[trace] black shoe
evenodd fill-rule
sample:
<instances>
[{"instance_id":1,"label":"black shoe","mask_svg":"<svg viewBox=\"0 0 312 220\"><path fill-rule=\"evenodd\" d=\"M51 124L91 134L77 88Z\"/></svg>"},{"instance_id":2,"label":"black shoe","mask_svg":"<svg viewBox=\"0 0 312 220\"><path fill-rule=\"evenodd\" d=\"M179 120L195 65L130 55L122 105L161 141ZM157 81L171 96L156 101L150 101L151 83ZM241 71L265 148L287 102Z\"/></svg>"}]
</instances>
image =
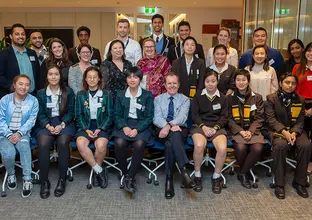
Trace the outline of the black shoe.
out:
<instances>
[{"instance_id":1,"label":"black shoe","mask_svg":"<svg viewBox=\"0 0 312 220\"><path fill-rule=\"evenodd\" d=\"M165 189L165 197L166 199L170 199L174 197L175 193L174 192L173 177L172 176L168 176L167 174L166 178Z\"/></svg>"},{"instance_id":2,"label":"black shoe","mask_svg":"<svg viewBox=\"0 0 312 220\"><path fill-rule=\"evenodd\" d=\"M103 167L103 169L101 173L97 174L96 173L96 177L98 181L100 187L102 188L106 188L108 184L108 180L107 169L106 167Z\"/></svg>"},{"instance_id":3,"label":"black shoe","mask_svg":"<svg viewBox=\"0 0 312 220\"><path fill-rule=\"evenodd\" d=\"M50 188L51 186L49 181L46 181L41 184L40 195L41 198L44 199L48 198L50 195Z\"/></svg>"},{"instance_id":4,"label":"black shoe","mask_svg":"<svg viewBox=\"0 0 312 220\"><path fill-rule=\"evenodd\" d=\"M54 191L54 193L55 197L59 197L63 195L65 193L66 185L66 180L64 179L59 179L56 187Z\"/></svg>"},{"instance_id":5,"label":"black shoe","mask_svg":"<svg viewBox=\"0 0 312 220\"><path fill-rule=\"evenodd\" d=\"M129 177L127 174L124 178L124 184L125 188L124 189L129 192L131 193L135 193L136 189L136 184L134 179Z\"/></svg>"},{"instance_id":6,"label":"black shoe","mask_svg":"<svg viewBox=\"0 0 312 220\"><path fill-rule=\"evenodd\" d=\"M96 188L97 187L99 187L99 183L96 177L96 173L94 172L93 171L92 180L92 186Z\"/></svg>"},{"instance_id":7,"label":"black shoe","mask_svg":"<svg viewBox=\"0 0 312 220\"><path fill-rule=\"evenodd\" d=\"M298 195L304 198L308 198L309 196L309 194L305 186L303 186L299 184L294 181L293 180L292 185L296 190Z\"/></svg>"},{"instance_id":8,"label":"black shoe","mask_svg":"<svg viewBox=\"0 0 312 220\"><path fill-rule=\"evenodd\" d=\"M276 185L275 188L275 196L279 199L285 199L285 191L284 187Z\"/></svg>"},{"instance_id":9,"label":"black shoe","mask_svg":"<svg viewBox=\"0 0 312 220\"><path fill-rule=\"evenodd\" d=\"M181 188L184 188L191 189L195 187L195 183L194 182L189 175L185 167L184 166L181 170L181 175L182 181Z\"/></svg>"},{"instance_id":10,"label":"black shoe","mask_svg":"<svg viewBox=\"0 0 312 220\"><path fill-rule=\"evenodd\" d=\"M211 178L212 182L212 189L213 193L218 194L220 194L222 190L222 185L223 181L222 177L220 177L215 179Z\"/></svg>"},{"instance_id":11,"label":"black shoe","mask_svg":"<svg viewBox=\"0 0 312 220\"><path fill-rule=\"evenodd\" d=\"M251 185L249 180L247 174L238 174L237 177L239 181L240 181L242 186L248 189L251 189Z\"/></svg>"},{"instance_id":12,"label":"black shoe","mask_svg":"<svg viewBox=\"0 0 312 220\"><path fill-rule=\"evenodd\" d=\"M200 177L195 177L194 180L195 185L193 189L193 190L197 192L201 192L203 190L202 183L202 178Z\"/></svg>"}]
</instances>

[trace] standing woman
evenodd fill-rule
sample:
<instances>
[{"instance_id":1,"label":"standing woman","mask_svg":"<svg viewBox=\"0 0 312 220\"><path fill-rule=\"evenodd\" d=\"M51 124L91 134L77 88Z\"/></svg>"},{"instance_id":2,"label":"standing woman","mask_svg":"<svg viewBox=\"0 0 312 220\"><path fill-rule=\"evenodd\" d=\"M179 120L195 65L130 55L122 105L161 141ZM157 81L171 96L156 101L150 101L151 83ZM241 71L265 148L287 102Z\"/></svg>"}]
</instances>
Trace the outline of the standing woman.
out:
<instances>
[{"instance_id":1,"label":"standing woman","mask_svg":"<svg viewBox=\"0 0 312 220\"><path fill-rule=\"evenodd\" d=\"M235 67L237 67L238 63L238 54L236 49L230 46L231 36L231 30L225 27L221 27L217 35L218 44L220 44L224 45L227 49L227 53L226 62L231 65ZM213 53L214 49L213 47L209 49L208 52L206 60L206 66L208 67L214 64L214 58Z\"/></svg>"},{"instance_id":2,"label":"standing woman","mask_svg":"<svg viewBox=\"0 0 312 220\"><path fill-rule=\"evenodd\" d=\"M106 155L107 145L113 119L113 104L111 92L103 89L104 82L102 74L98 68L91 66L85 70L83 77L83 91L79 91L77 95L75 111L76 119L78 130L76 142L80 154L84 159L92 168L95 174L95 177L93 182L96 183L96 179L101 188L107 188L108 180L106 167L101 166ZM90 143L94 143L95 147L95 156L89 147Z\"/></svg>"},{"instance_id":3,"label":"standing woman","mask_svg":"<svg viewBox=\"0 0 312 220\"><path fill-rule=\"evenodd\" d=\"M220 194L222 189L223 181L221 174L221 170L225 161L227 153L227 140L226 136L227 134L224 128L227 122L228 112L228 106L227 97L220 92L217 87L218 81L218 74L213 71L204 73L204 83L205 87L200 93L196 93L192 103L192 112L193 126L190 132L194 143L194 151L193 156L194 160L195 176L194 181L196 185L193 189L198 192L202 191L202 179L200 170L203 158L204 151L206 148L207 141L211 141L215 147L217 152L215 160L215 170L212 176L212 191L217 194Z\"/></svg>"},{"instance_id":4,"label":"standing woman","mask_svg":"<svg viewBox=\"0 0 312 220\"><path fill-rule=\"evenodd\" d=\"M102 62L100 69L104 76L104 80L105 86L106 89L111 91L113 98L114 101L115 99L118 91L124 90L127 87L125 74L126 70L132 66L132 64L130 61L126 60L125 53L125 47L123 42L117 39L111 42L109 48L107 55L107 59Z\"/></svg>"},{"instance_id":5,"label":"standing woman","mask_svg":"<svg viewBox=\"0 0 312 220\"><path fill-rule=\"evenodd\" d=\"M113 135L115 138L115 153L119 166L123 173L125 189L126 190L134 194L136 190L135 176L138 171L142 161L146 144L150 141L151 135L151 126L153 121L154 109L152 93L141 88L140 83L143 77L142 71L136 67L131 67L126 72L126 78L128 86L126 90L119 92L116 99L115 112L115 128ZM127 168L127 148L130 143L134 149L129 170Z\"/></svg>"},{"instance_id":6,"label":"standing woman","mask_svg":"<svg viewBox=\"0 0 312 220\"><path fill-rule=\"evenodd\" d=\"M292 72L293 69L295 65L300 63L301 59L303 56L303 52L305 48L303 42L299 39L294 39L289 42L287 51L290 57L289 58L289 59L284 62L280 68L280 75L281 75L288 72Z\"/></svg>"},{"instance_id":7,"label":"standing woman","mask_svg":"<svg viewBox=\"0 0 312 220\"><path fill-rule=\"evenodd\" d=\"M79 62L75 64L69 68L68 81L68 83L69 87L73 89L75 95L82 89L83 75L84 71L89 67L92 65L90 63L92 47L88 44L87 43L83 43L79 45L77 49L79 58Z\"/></svg>"},{"instance_id":8,"label":"standing woman","mask_svg":"<svg viewBox=\"0 0 312 220\"><path fill-rule=\"evenodd\" d=\"M246 70L238 70L235 75L235 82L236 88L230 97L228 97L229 109L229 114L228 125L230 132L229 136L232 136L233 142L234 142L235 154L236 159L240 167L240 172L237 177L243 187L250 189L251 185L247 175L249 171L257 162L261 156L263 148L263 144L266 143L260 131L263 125L264 119L264 103L261 95L253 92L249 87L250 77L250 73Z\"/></svg>"},{"instance_id":9,"label":"standing woman","mask_svg":"<svg viewBox=\"0 0 312 220\"><path fill-rule=\"evenodd\" d=\"M37 122L36 137L38 145L38 161L40 173L40 179L41 185L40 196L43 200L50 196L50 182L48 178L50 158L50 149L55 140L58 153L59 179L54 192L55 197L60 197L65 193L66 183L66 176L68 168L69 156L69 145L75 134L74 117L75 97L72 89L64 86L63 82L61 79L61 75L59 67L55 65L56 66L48 66L47 81L48 86L46 88L39 90L37 96L39 104L39 110Z\"/></svg>"},{"instance_id":10,"label":"standing woman","mask_svg":"<svg viewBox=\"0 0 312 220\"><path fill-rule=\"evenodd\" d=\"M234 76L236 69L237 68L226 62L226 57L228 52L226 46L222 45L224 44L219 44L214 47L213 52L214 61L213 64L206 68L206 72L212 71L212 70L218 73L218 89L222 94L227 95L225 96L230 95L233 91L235 87Z\"/></svg>"},{"instance_id":11,"label":"standing woman","mask_svg":"<svg viewBox=\"0 0 312 220\"><path fill-rule=\"evenodd\" d=\"M168 74L171 68L170 62L166 57L156 53L156 45L153 39L148 38L143 41L143 58L138 61L137 65L143 73L143 77L141 83L142 88L152 92L153 98L161 94L167 92L164 85L165 81L164 80L164 76Z\"/></svg>"},{"instance_id":12,"label":"standing woman","mask_svg":"<svg viewBox=\"0 0 312 220\"><path fill-rule=\"evenodd\" d=\"M32 191L31 172L32 159L30 145L30 131L35 124L39 107L38 106L38 102L36 98L28 93L30 88L31 82L29 76L22 74L15 77L13 81L14 92L6 95L0 99L0 150L2 161L8 173L7 186L11 191L17 187L15 171L15 161L16 149L20 155L21 164L23 171L23 189L21 194L23 198L30 196Z\"/></svg>"},{"instance_id":13,"label":"standing woman","mask_svg":"<svg viewBox=\"0 0 312 220\"><path fill-rule=\"evenodd\" d=\"M205 64L203 60L199 58L197 58L194 54L197 47L197 42L194 37L189 36L182 42L184 53L179 59L173 61L173 63L171 71L177 73L179 77L180 82L179 93L181 93L188 97L193 98L197 91L201 91L203 88L202 81L203 83L203 76L205 72Z\"/></svg>"},{"instance_id":14,"label":"standing woman","mask_svg":"<svg viewBox=\"0 0 312 220\"><path fill-rule=\"evenodd\" d=\"M72 64L72 62L68 60L68 51L63 41L57 38L52 38L49 42L49 56L43 62L40 67L40 88L45 88L46 86L46 82L47 70L49 66L54 65L58 65L61 70L61 78L64 82L64 86L68 86L68 75L69 69Z\"/></svg>"},{"instance_id":15,"label":"standing woman","mask_svg":"<svg viewBox=\"0 0 312 220\"><path fill-rule=\"evenodd\" d=\"M293 72L298 78L299 80L296 91L297 93L305 98L305 117L304 128L307 134L309 139L312 140L312 42L310 42L306 47L304 50L303 56L301 60L300 64L295 65ZM310 162L308 168L308 173L311 174L312 172L312 162ZM312 157L311 160L309 161L312 161Z\"/></svg>"},{"instance_id":16,"label":"standing woman","mask_svg":"<svg viewBox=\"0 0 312 220\"><path fill-rule=\"evenodd\" d=\"M259 45L254 47L252 54L253 54L252 58L251 65L247 66L245 69L249 71L251 76L250 83L249 82L250 87L253 91L262 95L264 101L266 100L266 96L270 94L275 93L278 89L278 81L276 73L273 67L270 66L267 54L267 50L265 46L261 45Z\"/></svg>"}]
</instances>

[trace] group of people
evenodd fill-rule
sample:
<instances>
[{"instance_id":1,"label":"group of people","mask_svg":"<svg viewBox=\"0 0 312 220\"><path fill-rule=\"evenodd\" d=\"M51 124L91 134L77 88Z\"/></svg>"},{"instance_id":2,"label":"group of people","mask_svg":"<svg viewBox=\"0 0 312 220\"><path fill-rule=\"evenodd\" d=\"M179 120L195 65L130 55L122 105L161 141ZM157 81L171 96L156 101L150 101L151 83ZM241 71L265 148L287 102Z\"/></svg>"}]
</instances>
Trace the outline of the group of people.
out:
<instances>
[{"instance_id":1,"label":"group of people","mask_svg":"<svg viewBox=\"0 0 312 220\"><path fill-rule=\"evenodd\" d=\"M117 22L117 38L108 43L103 62L98 49L89 45L90 29L83 26L76 31L80 41L79 45L67 51L66 46L60 39L52 38L47 49L42 45L43 37L38 29L29 34L33 49L24 48L26 35L23 25L17 24L12 26L10 37L12 41L11 46L0 52L0 151L2 161L8 173L8 189L15 189L17 185L14 167L16 149L19 154L23 171L23 185L22 196L27 197L32 193L30 137L36 138L38 147L38 167L40 171L40 196L44 199L49 197L51 185L48 177L49 169L49 155L51 144L56 143L58 154L59 179L53 194L58 197L65 193L69 156L69 146L71 141L75 140L81 156L94 170L92 185L106 188L108 184L108 171L102 164L107 152L107 145L111 139L114 143L115 156L123 175L123 183L127 192L134 193L137 189L135 178L144 156L144 149L154 138L163 143L165 147L165 198L174 198L173 173L175 161L178 165L181 177L181 186L199 192L203 190L201 166L207 142L212 142L216 150L215 168L211 177L213 193L221 194L223 181L221 173L227 154L227 139L233 141L236 159L240 168L237 178L245 188L250 189L249 171L261 157L264 145L269 140L272 144L272 162L275 184L275 196L280 199L285 198L285 182L286 158L289 148L295 148L297 166L292 184L300 196L306 198L310 195L306 189L307 175L312 169L309 163L311 159L312 97L312 42L305 47L299 39L291 41L288 48L291 57L285 63L279 51L266 45L267 33L264 28L257 28L253 33L254 47L244 53L239 60L237 51L230 46L231 31L223 26L217 34L219 43L208 51L206 59L202 47L191 34L191 25L186 21L180 22L178 26L180 41L176 43L162 32L164 21L162 15L157 14L152 17L153 35L143 40L142 45L129 37L130 24L128 20L122 19ZM193 139L194 178L190 177L186 168L189 161L184 149L184 142L188 137ZM133 149L131 165L127 161L129 144ZM88 147L91 142L95 145L95 153Z\"/></svg>"}]
</instances>

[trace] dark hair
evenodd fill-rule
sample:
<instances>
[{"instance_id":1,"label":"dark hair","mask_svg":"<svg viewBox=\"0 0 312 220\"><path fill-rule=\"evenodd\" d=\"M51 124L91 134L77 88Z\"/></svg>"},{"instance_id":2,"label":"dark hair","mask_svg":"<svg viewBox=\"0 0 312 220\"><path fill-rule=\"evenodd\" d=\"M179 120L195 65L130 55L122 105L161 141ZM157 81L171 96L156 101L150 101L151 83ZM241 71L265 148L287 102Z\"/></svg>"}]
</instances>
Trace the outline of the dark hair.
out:
<instances>
[{"instance_id":1,"label":"dark hair","mask_svg":"<svg viewBox=\"0 0 312 220\"><path fill-rule=\"evenodd\" d=\"M119 19L117 23L117 25L120 23L127 23L129 28L130 28L130 23L128 19Z\"/></svg>"},{"instance_id":2,"label":"dark hair","mask_svg":"<svg viewBox=\"0 0 312 220\"><path fill-rule=\"evenodd\" d=\"M222 44L219 44L215 46L213 50L213 53L214 55L217 49L221 49L225 50L226 54L228 54L228 51L226 46Z\"/></svg>"},{"instance_id":3,"label":"dark hair","mask_svg":"<svg viewBox=\"0 0 312 220\"><path fill-rule=\"evenodd\" d=\"M166 82L167 77L172 76L173 76L177 77L178 81L179 82L180 82L180 78L178 74L174 72L170 72L164 76L164 80L165 84Z\"/></svg>"},{"instance_id":4,"label":"dark hair","mask_svg":"<svg viewBox=\"0 0 312 220\"><path fill-rule=\"evenodd\" d=\"M80 32L82 31L86 31L88 33L89 37L91 32L89 28L85 26L82 26L78 28L76 32L78 37L79 37Z\"/></svg>"},{"instance_id":5,"label":"dark hair","mask_svg":"<svg viewBox=\"0 0 312 220\"><path fill-rule=\"evenodd\" d=\"M250 77L251 79L250 72L244 69L237 69L234 75L234 81L236 80L237 76L240 76L241 75L246 77L249 83L250 81Z\"/></svg>"},{"instance_id":6,"label":"dark hair","mask_svg":"<svg viewBox=\"0 0 312 220\"><path fill-rule=\"evenodd\" d=\"M89 87L86 81L87 73L93 70L97 72L98 74L99 79L100 79L98 83L98 89L101 89L101 91L104 87L104 79L103 75L97 66L92 66L88 67L84 72L83 77L82 81L83 79L82 87L84 91L88 90L89 88Z\"/></svg>"},{"instance_id":7,"label":"dark hair","mask_svg":"<svg viewBox=\"0 0 312 220\"><path fill-rule=\"evenodd\" d=\"M188 40L193 40L195 43L195 49L197 46L197 42L195 38L191 36L189 36L185 38L182 43L182 46L184 46L185 42Z\"/></svg>"},{"instance_id":8,"label":"dark hair","mask_svg":"<svg viewBox=\"0 0 312 220\"><path fill-rule=\"evenodd\" d=\"M121 40L117 39L114 40L110 43L109 48L107 54L107 60L112 61L112 57L111 50L113 45L117 43L120 43L121 44L123 49L123 53L122 60L125 61L125 48L124 44Z\"/></svg>"},{"instance_id":9,"label":"dark hair","mask_svg":"<svg viewBox=\"0 0 312 220\"><path fill-rule=\"evenodd\" d=\"M293 39L288 43L287 52L288 52L290 56L292 56L291 53L291 46L295 43L299 44L304 50L304 45L302 41L299 39Z\"/></svg>"},{"instance_id":10,"label":"dark hair","mask_svg":"<svg viewBox=\"0 0 312 220\"><path fill-rule=\"evenodd\" d=\"M142 73L141 69L136 66L134 66L129 68L128 68L125 73L125 76L126 78L131 76L132 75L139 77L140 81L141 81L143 77L143 73Z\"/></svg>"},{"instance_id":11,"label":"dark hair","mask_svg":"<svg viewBox=\"0 0 312 220\"><path fill-rule=\"evenodd\" d=\"M42 36L42 31L39 29L32 29L30 32L29 36L30 36L34 33L40 33Z\"/></svg>"},{"instance_id":12,"label":"dark hair","mask_svg":"<svg viewBox=\"0 0 312 220\"><path fill-rule=\"evenodd\" d=\"M10 89L12 91L14 91L14 84L16 84L16 83L20 78L24 78L28 79L31 84L31 79L25 74L21 74L16 76L15 76L13 80L13 82Z\"/></svg>"},{"instance_id":13,"label":"dark hair","mask_svg":"<svg viewBox=\"0 0 312 220\"><path fill-rule=\"evenodd\" d=\"M253 31L253 36L254 36L256 32L260 31L264 31L267 37L267 33L266 29L262 27L259 27L257 28Z\"/></svg>"},{"instance_id":14,"label":"dark hair","mask_svg":"<svg viewBox=\"0 0 312 220\"><path fill-rule=\"evenodd\" d=\"M80 53L80 52L83 47L87 47L90 51L91 53L92 49L93 48L89 45L91 44L86 43L83 43L79 45L77 49L78 53Z\"/></svg>"},{"instance_id":15,"label":"dark hair","mask_svg":"<svg viewBox=\"0 0 312 220\"><path fill-rule=\"evenodd\" d=\"M164 23L164 20L163 16L159 14L155 14L154 16L153 14L151 21L153 22L154 19L159 18L163 21L161 22Z\"/></svg>"},{"instance_id":16,"label":"dark hair","mask_svg":"<svg viewBox=\"0 0 312 220\"><path fill-rule=\"evenodd\" d=\"M62 93L61 98L60 106L59 111L60 117L64 116L67 110L68 104L68 94L62 78L61 70L59 66L55 64L50 64L52 65L47 66L47 76L50 69L56 68L58 71L60 75L59 86ZM46 84L49 85L48 79L46 77Z\"/></svg>"},{"instance_id":17,"label":"dark hair","mask_svg":"<svg viewBox=\"0 0 312 220\"><path fill-rule=\"evenodd\" d=\"M285 72L287 73L282 74L279 79L280 82L282 83L287 77L291 77L295 78L297 84L298 84L298 80L299 81L297 76L289 72Z\"/></svg>"},{"instance_id":18,"label":"dark hair","mask_svg":"<svg viewBox=\"0 0 312 220\"><path fill-rule=\"evenodd\" d=\"M305 55L308 50L312 49L312 42L310 42L305 48L303 54L303 56L301 58L300 65L298 69L297 70L298 77L300 81L304 79L306 75L306 70L307 60L306 55Z\"/></svg>"},{"instance_id":19,"label":"dark hair","mask_svg":"<svg viewBox=\"0 0 312 220\"><path fill-rule=\"evenodd\" d=\"M63 47L64 48L63 50L62 57L61 59L64 64L67 65L70 63L68 57L68 51L64 42L58 38L53 38L49 41L48 52L49 50L49 55L47 59L47 62L51 62L55 64L57 63L57 61L52 51L52 44L56 42L56 43L60 43Z\"/></svg>"},{"instance_id":20,"label":"dark hair","mask_svg":"<svg viewBox=\"0 0 312 220\"><path fill-rule=\"evenodd\" d=\"M213 70L211 70L207 71L204 75L203 80L203 84L205 82L206 78L208 78L210 76L214 75L217 79L218 82L218 73L217 72Z\"/></svg>"},{"instance_id":21,"label":"dark hair","mask_svg":"<svg viewBox=\"0 0 312 220\"><path fill-rule=\"evenodd\" d=\"M178 31L180 27L183 26L188 26L188 27L191 31L191 27L189 22L187 21L181 21L178 25Z\"/></svg>"},{"instance_id":22,"label":"dark hair","mask_svg":"<svg viewBox=\"0 0 312 220\"><path fill-rule=\"evenodd\" d=\"M263 48L265 50L266 56L268 53L267 48L263 45L258 45L254 47L252 53L253 56L254 54L256 49L261 48ZM264 62L263 69L266 71L270 70L269 69L269 64L268 55ZM250 68L251 72L255 64L255 60L254 59L252 55L252 58Z\"/></svg>"},{"instance_id":23,"label":"dark hair","mask_svg":"<svg viewBox=\"0 0 312 220\"><path fill-rule=\"evenodd\" d=\"M26 33L25 27L21 24L19 23L15 23L17 24L13 24L11 28L10 34L13 34L14 30L14 28L23 28L25 33Z\"/></svg>"}]
</instances>

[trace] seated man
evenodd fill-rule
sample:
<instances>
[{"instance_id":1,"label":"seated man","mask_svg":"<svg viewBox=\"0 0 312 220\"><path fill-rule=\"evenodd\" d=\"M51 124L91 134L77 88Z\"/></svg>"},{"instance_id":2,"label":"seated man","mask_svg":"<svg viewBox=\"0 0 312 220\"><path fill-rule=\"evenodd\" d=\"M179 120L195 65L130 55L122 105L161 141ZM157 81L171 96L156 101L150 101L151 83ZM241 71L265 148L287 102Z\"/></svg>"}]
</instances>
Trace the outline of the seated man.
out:
<instances>
[{"instance_id":1,"label":"seated man","mask_svg":"<svg viewBox=\"0 0 312 220\"><path fill-rule=\"evenodd\" d=\"M160 140L165 142L165 171L166 175L165 198L170 199L174 196L173 177L173 168L176 160L181 171L182 186L186 188L194 188L194 183L188 174L185 166L189 161L184 149L184 140L188 134L188 130L186 126L190 104L189 98L182 94L178 94L179 84L179 78L177 74L171 72L166 75L165 80L165 87L167 92L155 98L154 103L155 109L153 123L157 128L155 133Z\"/></svg>"}]
</instances>

